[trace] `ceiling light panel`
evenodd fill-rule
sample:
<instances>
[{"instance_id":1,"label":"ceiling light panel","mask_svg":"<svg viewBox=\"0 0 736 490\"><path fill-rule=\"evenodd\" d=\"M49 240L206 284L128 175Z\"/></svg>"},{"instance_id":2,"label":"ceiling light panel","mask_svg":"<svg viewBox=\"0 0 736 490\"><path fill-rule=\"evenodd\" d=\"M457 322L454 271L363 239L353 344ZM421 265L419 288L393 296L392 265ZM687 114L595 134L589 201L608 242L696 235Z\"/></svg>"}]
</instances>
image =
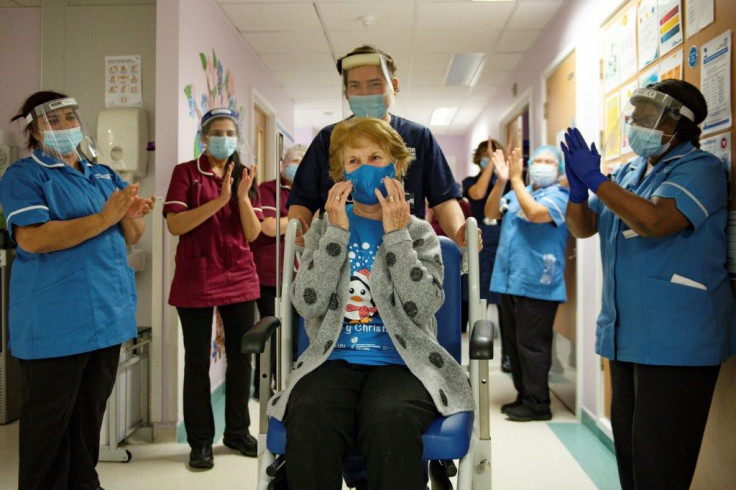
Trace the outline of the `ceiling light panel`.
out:
<instances>
[{"instance_id":1,"label":"ceiling light panel","mask_svg":"<svg viewBox=\"0 0 736 490\"><path fill-rule=\"evenodd\" d=\"M450 86L471 86L475 84L482 70L486 57L485 53L458 53L453 55L445 79L444 84Z\"/></svg>"}]
</instances>

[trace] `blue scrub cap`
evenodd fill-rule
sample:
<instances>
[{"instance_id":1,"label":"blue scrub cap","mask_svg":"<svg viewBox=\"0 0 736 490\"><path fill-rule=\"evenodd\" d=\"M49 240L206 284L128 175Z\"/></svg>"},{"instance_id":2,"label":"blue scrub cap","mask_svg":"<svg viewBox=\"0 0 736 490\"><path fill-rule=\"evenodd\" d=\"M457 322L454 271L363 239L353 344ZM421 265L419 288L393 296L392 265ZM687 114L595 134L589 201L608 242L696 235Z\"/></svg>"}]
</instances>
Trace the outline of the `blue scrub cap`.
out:
<instances>
[{"instance_id":1,"label":"blue scrub cap","mask_svg":"<svg viewBox=\"0 0 736 490\"><path fill-rule=\"evenodd\" d=\"M560 176L565 175L564 157L561 150L557 146L549 145L541 145L533 152L528 161L528 165L530 166L535 158L541 153L546 152L550 153L555 156L558 161L558 168Z\"/></svg>"}]
</instances>

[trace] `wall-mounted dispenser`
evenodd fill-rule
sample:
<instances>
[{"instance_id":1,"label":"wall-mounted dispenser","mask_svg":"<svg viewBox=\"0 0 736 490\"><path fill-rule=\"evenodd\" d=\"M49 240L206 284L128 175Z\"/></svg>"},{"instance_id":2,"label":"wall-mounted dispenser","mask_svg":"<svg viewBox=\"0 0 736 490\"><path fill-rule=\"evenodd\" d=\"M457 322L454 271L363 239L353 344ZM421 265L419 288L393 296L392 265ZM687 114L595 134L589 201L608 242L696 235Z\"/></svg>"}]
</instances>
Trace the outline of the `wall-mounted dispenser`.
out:
<instances>
[{"instance_id":1,"label":"wall-mounted dispenser","mask_svg":"<svg viewBox=\"0 0 736 490\"><path fill-rule=\"evenodd\" d=\"M148 134L148 120L146 111L142 108L129 108L111 108L102 110L99 114L97 124L97 142L100 153L99 162L108 165L125 178L132 176L141 177L145 176L148 162L147 148Z\"/></svg>"}]
</instances>

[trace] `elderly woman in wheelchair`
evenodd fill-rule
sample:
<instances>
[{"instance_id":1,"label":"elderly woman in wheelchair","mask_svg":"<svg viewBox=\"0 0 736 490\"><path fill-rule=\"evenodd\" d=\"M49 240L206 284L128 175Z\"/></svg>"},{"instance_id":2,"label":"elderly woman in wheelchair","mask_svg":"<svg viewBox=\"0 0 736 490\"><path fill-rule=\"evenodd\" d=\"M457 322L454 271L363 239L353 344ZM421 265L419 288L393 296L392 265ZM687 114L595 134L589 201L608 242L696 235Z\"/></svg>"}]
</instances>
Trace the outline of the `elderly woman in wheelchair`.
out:
<instances>
[{"instance_id":1,"label":"elderly woman in wheelchair","mask_svg":"<svg viewBox=\"0 0 736 490\"><path fill-rule=\"evenodd\" d=\"M269 400L269 415L284 422L286 429L286 475L292 489L339 489L342 485L342 466L355 445L364 458L371 490L394 488L423 489L422 435L435 417L474 410L473 396L466 371L437 343L435 313L443 303L443 268L439 240L428 223L411 215L400 180L406 173L412 157L399 134L384 120L354 117L335 126L330 145L330 174L336 183L330 191L324 214L314 222L305 236L305 247L291 293L296 309L305 320L310 345L299 358L284 390Z\"/></svg>"}]
</instances>

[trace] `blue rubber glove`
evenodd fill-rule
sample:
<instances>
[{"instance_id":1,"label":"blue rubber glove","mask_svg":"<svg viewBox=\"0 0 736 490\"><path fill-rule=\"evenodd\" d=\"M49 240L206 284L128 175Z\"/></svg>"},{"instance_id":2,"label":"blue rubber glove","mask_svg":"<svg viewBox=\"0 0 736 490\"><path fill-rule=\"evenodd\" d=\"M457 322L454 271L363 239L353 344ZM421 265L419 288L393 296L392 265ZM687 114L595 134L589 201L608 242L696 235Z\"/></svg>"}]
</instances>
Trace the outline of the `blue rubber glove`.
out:
<instances>
[{"instance_id":1,"label":"blue rubber glove","mask_svg":"<svg viewBox=\"0 0 736 490\"><path fill-rule=\"evenodd\" d=\"M594 143L588 148L584 139L577 128L568 128L568 132L565 135L567 150L565 153L566 165L589 189L595 193L602 182L608 179L600 172L600 156L596 148Z\"/></svg>"},{"instance_id":2,"label":"blue rubber glove","mask_svg":"<svg viewBox=\"0 0 736 490\"><path fill-rule=\"evenodd\" d=\"M565 168L566 176L570 186L569 202L578 203L586 202L588 198L588 188L584 183L574 172L568 163L569 153L564 144L561 144L562 150L565 157Z\"/></svg>"}]
</instances>

